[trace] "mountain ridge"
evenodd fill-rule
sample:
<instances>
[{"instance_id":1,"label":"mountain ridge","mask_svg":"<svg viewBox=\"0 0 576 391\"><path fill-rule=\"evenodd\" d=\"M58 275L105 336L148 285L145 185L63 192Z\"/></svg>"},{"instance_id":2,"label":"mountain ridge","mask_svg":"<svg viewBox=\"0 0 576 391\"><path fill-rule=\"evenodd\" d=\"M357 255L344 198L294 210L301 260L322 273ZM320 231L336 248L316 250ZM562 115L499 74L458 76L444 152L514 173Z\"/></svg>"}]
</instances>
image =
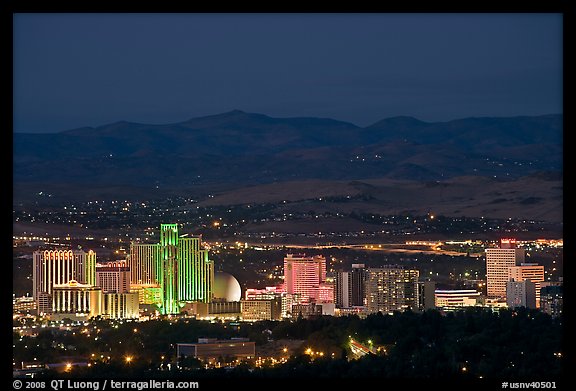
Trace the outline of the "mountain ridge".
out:
<instances>
[{"instance_id":1,"label":"mountain ridge","mask_svg":"<svg viewBox=\"0 0 576 391\"><path fill-rule=\"evenodd\" d=\"M83 127L55 133L14 133L14 183L65 181L72 186L82 184L187 187L203 184L257 184L309 179L353 180L382 177L422 181L439 180L462 175L492 176L513 179L540 171L562 171L562 113L538 116L494 117L471 117L442 122L425 122L409 116L389 117L364 127L329 118L305 117L277 118L262 114L234 110L224 113L194 118L171 124L144 124L120 121L95 127Z\"/></svg>"}]
</instances>

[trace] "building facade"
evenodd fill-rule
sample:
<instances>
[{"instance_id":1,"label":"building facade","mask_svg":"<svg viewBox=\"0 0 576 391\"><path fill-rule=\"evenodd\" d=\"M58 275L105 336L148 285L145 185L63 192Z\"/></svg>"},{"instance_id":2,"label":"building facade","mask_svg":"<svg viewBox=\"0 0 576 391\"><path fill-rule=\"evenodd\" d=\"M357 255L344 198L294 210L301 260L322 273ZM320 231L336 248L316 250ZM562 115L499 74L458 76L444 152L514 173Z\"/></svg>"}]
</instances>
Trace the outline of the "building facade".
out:
<instances>
[{"instance_id":1,"label":"building facade","mask_svg":"<svg viewBox=\"0 0 576 391\"><path fill-rule=\"evenodd\" d=\"M533 263L522 263L518 266L513 266L508 269L508 280L521 281L528 280L532 281L535 285L536 293L536 308L540 308L540 295L541 283L544 282L544 266Z\"/></svg>"},{"instance_id":2,"label":"building facade","mask_svg":"<svg viewBox=\"0 0 576 391\"><path fill-rule=\"evenodd\" d=\"M103 264L96 264L96 286L99 286L103 292L128 293L130 290L130 269L127 265L126 261L116 261Z\"/></svg>"},{"instance_id":3,"label":"building facade","mask_svg":"<svg viewBox=\"0 0 576 391\"><path fill-rule=\"evenodd\" d=\"M440 309L447 310L451 310L478 305L480 297L480 292L473 290L435 290L435 306Z\"/></svg>"},{"instance_id":4,"label":"building facade","mask_svg":"<svg viewBox=\"0 0 576 391\"><path fill-rule=\"evenodd\" d=\"M302 303L313 302L319 300L320 291L320 284L326 282L326 259L321 256L308 256L301 254L288 254L284 259L284 281L286 293L293 295L299 295Z\"/></svg>"},{"instance_id":5,"label":"building facade","mask_svg":"<svg viewBox=\"0 0 576 391\"><path fill-rule=\"evenodd\" d=\"M53 285L52 294L52 318L55 320L61 320L67 318L74 320L85 320L102 315L102 292L100 288L92 285L82 284L74 280L72 280L65 284L57 284Z\"/></svg>"},{"instance_id":6,"label":"building facade","mask_svg":"<svg viewBox=\"0 0 576 391\"><path fill-rule=\"evenodd\" d=\"M82 284L95 285L95 277L96 253L91 250L87 252L80 250L38 250L33 253L33 296L37 303L39 315L51 313L52 307L51 298L53 286L65 284L73 280Z\"/></svg>"},{"instance_id":7,"label":"building facade","mask_svg":"<svg viewBox=\"0 0 576 391\"><path fill-rule=\"evenodd\" d=\"M541 287L540 298L540 310L554 317L558 317L562 315L563 299L563 286L547 286L542 288Z\"/></svg>"},{"instance_id":8,"label":"building facade","mask_svg":"<svg viewBox=\"0 0 576 391\"><path fill-rule=\"evenodd\" d=\"M241 312L242 320L247 321L272 320L280 320L282 317L282 303L280 297L274 297L276 298L268 299L241 300Z\"/></svg>"},{"instance_id":9,"label":"building facade","mask_svg":"<svg viewBox=\"0 0 576 391\"><path fill-rule=\"evenodd\" d=\"M361 306L365 306L365 290L366 272L364 264L352 264L352 268L351 271L341 271L336 274L336 278L334 298L335 302L337 308L347 308Z\"/></svg>"},{"instance_id":10,"label":"building facade","mask_svg":"<svg viewBox=\"0 0 576 391\"><path fill-rule=\"evenodd\" d=\"M160 312L164 314L178 314L184 302L190 301L211 302L213 294L214 264L209 259L207 250L203 248L200 237L179 237L177 224L161 224L160 231L160 242L156 244L131 244L129 262L131 272L132 282L139 285L148 286L158 285L161 289L162 298L160 308Z\"/></svg>"},{"instance_id":11,"label":"building facade","mask_svg":"<svg viewBox=\"0 0 576 391\"><path fill-rule=\"evenodd\" d=\"M519 281L514 281L512 280L507 282L506 287L507 292L506 299L506 303L509 308L524 307L534 309L536 308L536 293L535 284L529 280Z\"/></svg>"},{"instance_id":12,"label":"building facade","mask_svg":"<svg viewBox=\"0 0 576 391\"><path fill-rule=\"evenodd\" d=\"M292 309L292 305L294 301L292 295L286 293L283 288L275 287L266 287L263 289L256 289L250 288L246 289L245 294L245 300L270 300L274 299L279 298L281 302L281 318L286 318L290 316Z\"/></svg>"},{"instance_id":13,"label":"building facade","mask_svg":"<svg viewBox=\"0 0 576 391\"><path fill-rule=\"evenodd\" d=\"M487 296L490 298L506 298L506 284L509 280L508 275L508 269L524 262L524 250L515 247L515 239L501 239L500 248L488 248L485 250L486 256L487 278Z\"/></svg>"},{"instance_id":14,"label":"building facade","mask_svg":"<svg viewBox=\"0 0 576 391\"><path fill-rule=\"evenodd\" d=\"M418 303L417 307L419 311L424 311L436 308L436 283L433 281L418 281Z\"/></svg>"},{"instance_id":15,"label":"building facade","mask_svg":"<svg viewBox=\"0 0 576 391\"><path fill-rule=\"evenodd\" d=\"M367 268L366 290L367 308L368 313L374 313L381 312L385 314L395 311L401 311L409 308L416 309L418 304L418 280L419 274L418 270L406 268L402 266L391 265L379 268Z\"/></svg>"},{"instance_id":16,"label":"building facade","mask_svg":"<svg viewBox=\"0 0 576 391\"><path fill-rule=\"evenodd\" d=\"M139 319L139 298L137 293L121 292L123 293L115 292L110 292L106 293L103 293L102 312L102 317L109 319Z\"/></svg>"}]
</instances>

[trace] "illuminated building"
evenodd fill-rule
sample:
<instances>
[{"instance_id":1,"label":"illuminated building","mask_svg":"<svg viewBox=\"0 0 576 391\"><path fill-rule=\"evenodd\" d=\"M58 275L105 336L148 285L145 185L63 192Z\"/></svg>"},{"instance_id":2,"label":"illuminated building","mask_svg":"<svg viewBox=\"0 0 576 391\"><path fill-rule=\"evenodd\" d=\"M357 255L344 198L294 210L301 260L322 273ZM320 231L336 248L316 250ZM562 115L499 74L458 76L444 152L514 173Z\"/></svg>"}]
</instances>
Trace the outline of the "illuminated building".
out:
<instances>
[{"instance_id":1,"label":"illuminated building","mask_svg":"<svg viewBox=\"0 0 576 391\"><path fill-rule=\"evenodd\" d=\"M139 298L138 293L132 293L124 292L122 293L114 292L103 293L102 315L104 318L113 319L135 319L139 318Z\"/></svg>"},{"instance_id":2,"label":"illuminated building","mask_svg":"<svg viewBox=\"0 0 576 391\"><path fill-rule=\"evenodd\" d=\"M562 285L558 286L551 285L541 288L540 295L540 310L554 317L562 316L563 298L563 289Z\"/></svg>"},{"instance_id":3,"label":"illuminated building","mask_svg":"<svg viewBox=\"0 0 576 391\"><path fill-rule=\"evenodd\" d=\"M311 303L301 304L293 304L291 312L292 319L297 319L300 317L306 318L318 316L322 316L322 304Z\"/></svg>"},{"instance_id":4,"label":"illuminated building","mask_svg":"<svg viewBox=\"0 0 576 391\"><path fill-rule=\"evenodd\" d=\"M276 298L280 298L281 302L281 317L284 318L289 317L292 310L293 299L293 295L288 294L284 292L283 288L275 287L265 287L265 289L254 289L250 288L245 291L245 300L271 300Z\"/></svg>"},{"instance_id":5,"label":"illuminated building","mask_svg":"<svg viewBox=\"0 0 576 391\"><path fill-rule=\"evenodd\" d=\"M320 302L318 303L321 307L322 313L322 315L327 315L334 316L335 314L335 303L333 302Z\"/></svg>"},{"instance_id":6,"label":"illuminated building","mask_svg":"<svg viewBox=\"0 0 576 391\"><path fill-rule=\"evenodd\" d=\"M149 305L162 306L162 291L161 287L157 284L144 285L140 285L130 284L130 292L138 294L139 304L145 305Z\"/></svg>"},{"instance_id":7,"label":"illuminated building","mask_svg":"<svg viewBox=\"0 0 576 391\"><path fill-rule=\"evenodd\" d=\"M288 254L284 259L284 277L285 289L288 294L294 295L299 294L302 302L315 301L319 299L319 292L320 284L325 282L326 278L326 259L321 256L308 257L301 254Z\"/></svg>"},{"instance_id":8,"label":"illuminated building","mask_svg":"<svg viewBox=\"0 0 576 391\"><path fill-rule=\"evenodd\" d=\"M235 277L228 273L219 271L214 273L213 288L213 299L216 300L221 299L230 302L236 301L240 301L241 297L241 288L239 283Z\"/></svg>"},{"instance_id":9,"label":"illuminated building","mask_svg":"<svg viewBox=\"0 0 576 391\"><path fill-rule=\"evenodd\" d=\"M162 297L160 311L164 314L178 314L184 302L190 301L211 302L213 294L214 266L208 257L208 250L202 249L201 237L179 237L177 224L161 224L160 231L160 244L131 244L129 262L131 272L132 282L139 285L160 285Z\"/></svg>"},{"instance_id":10,"label":"illuminated building","mask_svg":"<svg viewBox=\"0 0 576 391\"><path fill-rule=\"evenodd\" d=\"M241 315L241 301L235 301L230 302L226 301L213 301L209 303L199 302L185 302L185 303L181 310L183 312L190 316L194 316L197 318L208 318L231 319L238 319Z\"/></svg>"},{"instance_id":11,"label":"illuminated building","mask_svg":"<svg viewBox=\"0 0 576 391\"><path fill-rule=\"evenodd\" d=\"M120 260L96 265L96 282L98 287L100 287L103 293L102 306L102 317L110 319L137 319L139 316L139 292L130 293L130 270L125 260Z\"/></svg>"},{"instance_id":12,"label":"illuminated building","mask_svg":"<svg viewBox=\"0 0 576 391\"><path fill-rule=\"evenodd\" d=\"M41 250L33 252L33 296L37 303L38 310L39 314L51 313L51 297L53 284L65 284L72 280L74 280L82 284L95 285L95 276L96 254L93 250L86 252L79 250Z\"/></svg>"},{"instance_id":13,"label":"illuminated building","mask_svg":"<svg viewBox=\"0 0 576 391\"><path fill-rule=\"evenodd\" d=\"M207 303L208 312L208 316L215 315L221 318L236 318L240 316L241 312L241 305L240 301L226 301L220 300L218 301L214 301Z\"/></svg>"},{"instance_id":14,"label":"illuminated building","mask_svg":"<svg viewBox=\"0 0 576 391\"><path fill-rule=\"evenodd\" d=\"M130 289L130 270L125 261L117 261L113 262L109 262L105 264L96 264L96 286L100 286L103 292L127 293Z\"/></svg>"},{"instance_id":15,"label":"illuminated building","mask_svg":"<svg viewBox=\"0 0 576 391\"><path fill-rule=\"evenodd\" d=\"M136 244L132 243L130 249L128 260L131 276L131 284L140 285L153 285L158 283L157 272L157 266L160 261L160 249L158 244Z\"/></svg>"},{"instance_id":16,"label":"illuminated building","mask_svg":"<svg viewBox=\"0 0 576 391\"><path fill-rule=\"evenodd\" d=\"M528 280L532 281L535 285L536 303L536 308L540 308L540 295L541 283L544 282L544 266L533 263L521 263L520 266L513 266L508 269L508 280L521 281Z\"/></svg>"},{"instance_id":17,"label":"illuminated building","mask_svg":"<svg viewBox=\"0 0 576 391\"><path fill-rule=\"evenodd\" d=\"M361 318L366 318L367 316L366 307L362 306L354 306L356 307L343 308L337 309L339 308L335 308L335 316L342 316L355 315Z\"/></svg>"},{"instance_id":18,"label":"illuminated building","mask_svg":"<svg viewBox=\"0 0 576 391\"><path fill-rule=\"evenodd\" d=\"M270 299L241 300L241 316L244 321L275 320L280 320L282 313L282 305L280 296Z\"/></svg>"},{"instance_id":19,"label":"illuminated building","mask_svg":"<svg viewBox=\"0 0 576 391\"><path fill-rule=\"evenodd\" d=\"M197 343L176 343L176 355L178 359L185 357L193 357L212 364L218 361L219 358L240 359L245 359L254 358L255 354L255 342L251 342L246 338L234 338L230 340L220 340L209 338L199 338Z\"/></svg>"},{"instance_id":20,"label":"illuminated building","mask_svg":"<svg viewBox=\"0 0 576 391\"><path fill-rule=\"evenodd\" d=\"M102 292L100 288L91 285L78 283L77 281L72 280L65 284L54 284L52 291L52 319L57 320L61 320L67 318L74 320L87 320L93 317L102 315Z\"/></svg>"},{"instance_id":21,"label":"illuminated building","mask_svg":"<svg viewBox=\"0 0 576 391\"><path fill-rule=\"evenodd\" d=\"M536 307L536 293L535 284L529 280L519 281L515 281L511 280L506 283L506 303L509 308L521 307L525 307L533 309L537 308Z\"/></svg>"},{"instance_id":22,"label":"illuminated building","mask_svg":"<svg viewBox=\"0 0 576 391\"><path fill-rule=\"evenodd\" d=\"M16 298L13 298L13 313L32 313L36 311L37 307L37 303L33 297L20 297Z\"/></svg>"},{"instance_id":23,"label":"illuminated building","mask_svg":"<svg viewBox=\"0 0 576 391\"><path fill-rule=\"evenodd\" d=\"M473 290L435 290L435 306L440 309L446 310L450 310L477 305L480 297L480 292Z\"/></svg>"},{"instance_id":24,"label":"illuminated building","mask_svg":"<svg viewBox=\"0 0 576 391\"><path fill-rule=\"evenodd\" d=\"M334 303L334 288L333 284L323 283L322 282L319 286L318 291L317 302L322 303Z\"/></svg>"},{"instance_id":25,"label":"illuminated building","mask_svg":"<svg viewBox=\"0 0 576 391\"><path fill-rule=\"evenodd\" d=\"M417 285L419 274L418 270L406 268L402 266L389 265L384 267L367 269L366 289L367 309L368 313L374 313L381 312L385 314L398 310L401 311L408 308L416 309L418 304L418 285Z\"/></svg>"},{"instance_id":26,"label":"illuminated building","mask_svg":"<svg viewBox=\"0 0 576 391\"><path fill-rule=\"evenodd\" d=\"M486 255L487 277L487 296L490 298L506 298L506 284L508 280L508 268L515 266L524 261L524 250L516 247L515 239L501 239L500 248L489 248L485 249Z\"/></svg>"}]
</instances>

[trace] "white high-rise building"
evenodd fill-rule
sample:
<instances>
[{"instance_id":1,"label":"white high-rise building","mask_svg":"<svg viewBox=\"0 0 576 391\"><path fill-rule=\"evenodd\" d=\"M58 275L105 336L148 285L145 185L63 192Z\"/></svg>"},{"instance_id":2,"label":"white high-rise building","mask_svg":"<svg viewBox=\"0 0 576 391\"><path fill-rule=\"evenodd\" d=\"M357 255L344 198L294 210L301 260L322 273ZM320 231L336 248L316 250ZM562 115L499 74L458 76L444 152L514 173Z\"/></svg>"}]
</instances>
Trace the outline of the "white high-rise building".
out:
<instances>
[{"instance_id":1,"label":"white high-rise building","mask_svg":"<svg viewBox=\"0 0 576 391\"><path fill-rule=\"evenodd\" d=\"M486 254L487 278L487 296L490 298L506 298L506 284L509 280L508 275L508 269L524 262L524 250L519 248L515 248L515 239L501 239L501 243L499 248L488 248L485 250Z\"/></svg>"},{"instance_id":2,"label":"white high-rise building","mask_svg":"<svg viewBox=\"0 0 576 391\"><path fill-rule=\"evenodd\" d=\"M95 286L95 276L96 254L92 249L87 252L80 250L38 250L33 253L33 296L37 303L39 315L52 312L52 302L51 297L54 284L62 285L74 280L81 284Z\"/></svg>"}]
</instances>

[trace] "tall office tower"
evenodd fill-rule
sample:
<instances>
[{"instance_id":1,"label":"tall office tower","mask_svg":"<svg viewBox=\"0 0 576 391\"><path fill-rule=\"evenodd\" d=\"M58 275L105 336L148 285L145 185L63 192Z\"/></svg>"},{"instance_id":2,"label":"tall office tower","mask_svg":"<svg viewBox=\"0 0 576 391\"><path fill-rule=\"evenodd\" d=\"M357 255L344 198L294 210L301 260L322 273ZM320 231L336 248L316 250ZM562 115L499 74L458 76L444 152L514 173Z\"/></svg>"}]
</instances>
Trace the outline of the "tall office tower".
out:
<instances>
[{"instance_id":1,"label":"tall office tower","mask_svg":"<svg viewBox=\"0 0 576 391\"><path fill-rule=\"evenodd\" d=\"M161 258L158 271L159 281L163 294L163 313L168 314L177 314L181 311L178 302L178 283L180 279L178 277L178 228L177 224L161 224L160 235L160 250Z\"/></svg>"},{"instance_id":2,"label":"tall office tower","mask_svg":"<svg viewBox=\"0 0 576 391\"><path fill-rule=\"evenodd\" d=\"M130 275L131 284L140 285L154 285L159 283L157 268L160 262L160 246L157 244L136 244L132 243L130 247L130 253L127 259L130 271Z\"/></svg>"},{"instance_id":3,"label":"tall office tower","mask_svg":"<svg viewBox=\"0 0 576 391\"><path fill-rule=\"evenodd\" d=\"M150 286L156 284L160 286L162 296L161 313L166 314L176 314L180 312L181 302L192 301L208 302L212 300L214 273L214 263L208 259L208 250L202 248L201 237L179 237L177 224L161 224L160 231L160 242L156 244L131 244L129 261L131 273L131 282L136 285Z\"/></svg>"},{"instance_id":4,"label":"tall office tower","mask_svg":"<svg viewBox=\"0 0 576 391\"><path fill-rule=\"evenodd\" d=\"M524 250L519 248L515 248L515 239L501 239L500 248L488 248L485 250L486 254L487 278L487 296L490 298L506 298L506 284L508 281L508 268L515 266L524 261Z\"/></svg>"},{"instance_id":5,"label":"tall office tower","mask_svg":"<svg viewBox=\"0 0 576 391\"><path fill-rule=\"evenodd\" d=\"M522 263L518 266L513 266L508 269L508 280L519 281L529 280L535 284L536 296L536 308L540 308L540 295L541 283L544 282L544 266L533 263Z\"/></svg>"},{"instance_id":6,"label":"tall office tower","mask_svg":"<svg viewBox=\"0 0 576 391\"><path fill-rule=\"evenodd\" d=\"M67 284L69 281L74 280L82 284L95 285L95 275L96 253L93 251L85 252L81 250L38 250L33 253L33 296L38 305L38 310L39 314L51 313L52 309L52 301L51 297L53 284Z\"/></svg>"},{"instance_id":7,"label":"tall office tower","mask_svg":"<svg viewBox=\"0 0 576 391\"><path fill-rule=\"evenodd\" d=\"M525 280L523 281L508 281L506 284L506 303L509 308L524 307L535 309L536 307L536 293L535 284L529 280Z\"/></svg>"},{"instance_id":8,"label":"tall office tower","mask_svg":"<svg viewBox=\"0 0 576 391\"><path fill-rule=\"evenodd\" d=\"M364 305L365 297L365 288L366 272L364 264L352 264L352 268L351 271L345 272L344 271L336 273L335 296L335 303L337 308L347 308Z\"/></svg>"},{"instance_id":9,"label":"tall office tower","mask_svg":"<svg viewBox=\"0 0 576 391\"><path fill-rule=\"evenodd\" d=\"M320 284L326 281L326 259L321 256L312 256L308 257L303 254L288 254L284 259L284 280L286 292L293 295L300 295L302 302L315 301L319 299L319 294Z\"/></svg>"},{"instance_id":10,"label":"tall office tower","mask_svg":"<svg viewBox=\"0 0 576 391\"><path fill-rule=\"evenodd\" d=\"M366 273L365 264L352 264L350 282L350 289L351 293L350 300L350 306L365 306L365 289Z\"/></svg>"},{"instance_id":11,"label":"tall office tower","mask_svg":"<svg viewBox=\"0 0 576 391\"><path fill-rule=\"evenodd\" d=\"M434 281L418 281L418 305L417 307L419 311L424 311L436 308L436 294L435 290L436 284Z\"/></svg>"},{"instance_id":12,"label":"tall office tower","mask_svg":"<svg viewBox=\"0 0 576 391\"><path fill-rule=\"evenodd\" d=\"M73 250L74 258L77 270L76 280L80 283L89 285L94 286L96 283L95 271L96 263L96 254L94 251L90 250L86 252L79 250Z\"/></svg>"},{"instance_id":13,"label":"tall office tower","mask_svg":"<svg viewBox=\"0 0 576 391\"><path fill-rule=\"evenodd\" d=\"M336 273L335 286L335 304L337 308L347 308L351 307L351 280L351 273L346 271L340 271Z\"/></svg>"},{"instance_id":14,"label":"tall office tower","mask_svg":"<svg viewBox=\"0 0 576 391\"><path fill-rule=\"evenodd\" d=\"M96 269L96 284L102 291L102 317L110 319L133 319L139 317L139 296L138 292L130 293L130 270L125 260L107 262L106 264L97 264Z\"/></svg>"},{"instance_id":15,"label":"tall office tower","mask_svg":"<svg viewBox=\"0 0 576 391\"><path fill-rule=\"evenodd\" d=\"M391 265L378 268L367 268L366 291L367 307L368 313L389 313L396 310L403 310L409 308L416 309L418 304L418 280L419 274L418 270L410 269L400 266Z\"/></svg>"},{"instance_id":16,"label":"tall office tower","mask_svg":"<svg viewBox=\"0 0 576 391\"><path fill-rule=\"evenodd\" d=\"M208 250L202 248L201 237L186 237L179 238L177 255L178 263L178 296L180 301L192 301L211 302L213 295L214 269L214 262L210 260Z\"/></svg>"},{"instance_id":17,"label":"tall office tower","mask_svg":"<svg viewBox=\"0 0 576 391\"><path fill-rule=\"evenodd\" d=\"M100 287L104 293L112 292L119 293L127 293L130 289L130 269L124 259L120 261L108 262L108 263L96 265L96 286Z\"/></svg>"}]
</instances>

